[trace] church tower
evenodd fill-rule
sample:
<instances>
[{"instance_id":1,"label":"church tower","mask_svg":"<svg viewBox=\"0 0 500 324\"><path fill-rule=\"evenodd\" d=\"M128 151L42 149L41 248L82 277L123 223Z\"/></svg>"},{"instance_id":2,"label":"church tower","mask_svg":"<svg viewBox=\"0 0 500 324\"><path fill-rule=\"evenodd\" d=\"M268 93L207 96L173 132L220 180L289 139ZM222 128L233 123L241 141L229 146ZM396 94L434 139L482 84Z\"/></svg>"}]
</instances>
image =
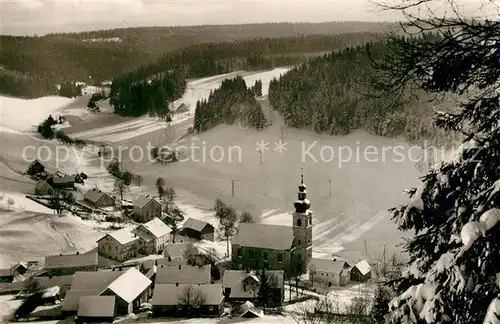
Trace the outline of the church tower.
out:
<instances>
[{"instance_id":1,"label":"church tower","mask_svg":"<svg viewBox=\"0 0 500 324\"><path fill-rule=\"evenodd\" d=\"M294 202L295 212L292 213L293 223L294 247L295 247L294 254L295 260L298 261L303 272L305 272L308 265L312 257L312 213L309 209L311 205L307 197L306 185L304 183L303 174L301 174L301 182L298 188L298 199Z\"/></svg>"}]
</instances>

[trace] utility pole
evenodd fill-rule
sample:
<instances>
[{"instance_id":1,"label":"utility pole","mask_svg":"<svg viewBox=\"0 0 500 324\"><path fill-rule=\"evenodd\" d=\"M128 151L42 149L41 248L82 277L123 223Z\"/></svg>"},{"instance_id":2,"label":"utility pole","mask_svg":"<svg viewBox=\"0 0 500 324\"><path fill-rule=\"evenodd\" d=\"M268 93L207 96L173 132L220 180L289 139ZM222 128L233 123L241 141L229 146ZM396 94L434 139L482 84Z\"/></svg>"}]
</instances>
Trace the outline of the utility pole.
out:
<instances>
[{"instance_id":1,"label":"utility pole","mask_svg":"<svg viewBox=\"0 0 500 324\"><path fill-rule=\"evenodd\" d=\"M263 165L263 157L262 153L263 155L262 149L259 150L260 156L260 165Z\"/></svg>"},{"instance_id":2,"label":"utility pole","mask_svg":"<svg viewBox=\"0 0 500 324\"><path fill-rule=\"evenodd\" d=\"M332 197L332 194L331 181L332 183L331 179L328 179L329 183L329 196Z\"/></svg>"},{"instance_id":3,"label":"utility pole","mask_svg":"<svg viewBox=\"0 0 500 324\"><path fill-rule=\"evenodd\" d=\"M368 255L368 251L367 242L368 241L364 240L365 254L367 257Z\"/></svg>"},{"instance_id":4,"label":"utility pole","mask_svg":"<svg viewBox=\"0 0 500 324\"><path fill-rule=\"evenodd\" d=\"M231 180L232 190L232 197L234 197L235 191L234 190L234 186L235 180Z\"/></svg>"}]
</instances>

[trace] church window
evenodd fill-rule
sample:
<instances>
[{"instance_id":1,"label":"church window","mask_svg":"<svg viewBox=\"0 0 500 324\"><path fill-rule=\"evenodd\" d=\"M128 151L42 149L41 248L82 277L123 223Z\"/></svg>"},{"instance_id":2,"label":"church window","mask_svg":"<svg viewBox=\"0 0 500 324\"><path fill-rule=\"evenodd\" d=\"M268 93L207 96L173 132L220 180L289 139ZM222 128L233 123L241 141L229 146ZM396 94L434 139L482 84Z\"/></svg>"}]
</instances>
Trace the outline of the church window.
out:
<instances>
[{"instance_id":1,"label":"church window","mask_svg":"<svg viewBox=\"0 0 500 324\"><path fill-rule=\"evenodd\" d=\"M299 219L301 218L297 219L297 226L299 226L300 228L301 224L301 219Z\"/></svg>"},{"instance_id":2,"label":"church window","mask_svg":"<svg viewBox=\"0 0 500 324\"><path fill-rule=\"evenodd\" d=\"M278 253L277 258L278 262L281 263L283 262L283 257L281 253Z\"/></svg>"}]
</instances>

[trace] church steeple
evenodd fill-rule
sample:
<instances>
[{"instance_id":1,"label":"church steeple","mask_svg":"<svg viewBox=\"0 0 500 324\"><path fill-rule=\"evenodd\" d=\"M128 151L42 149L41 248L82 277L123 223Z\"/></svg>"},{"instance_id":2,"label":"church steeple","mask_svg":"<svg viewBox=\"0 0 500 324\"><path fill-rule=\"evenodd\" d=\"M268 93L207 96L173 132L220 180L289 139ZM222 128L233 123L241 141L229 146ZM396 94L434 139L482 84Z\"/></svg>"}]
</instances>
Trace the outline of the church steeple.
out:
<instances>
[{"instance_id":1,"label":"church steeple","mask_svg":"<svg viewBox=\"0 0 500 324\"><path fill-rule=\"evenodd\" d=\"M298 187L299 191L298 192L298 198L295 202L294 205L296 213L305 213L309 209L311 205L309 201L306 197L307 197L307 193L306 186L304 183L303 171L302 170L301 177L301 182L299 186Z\"/></svg>"}]
</instances>

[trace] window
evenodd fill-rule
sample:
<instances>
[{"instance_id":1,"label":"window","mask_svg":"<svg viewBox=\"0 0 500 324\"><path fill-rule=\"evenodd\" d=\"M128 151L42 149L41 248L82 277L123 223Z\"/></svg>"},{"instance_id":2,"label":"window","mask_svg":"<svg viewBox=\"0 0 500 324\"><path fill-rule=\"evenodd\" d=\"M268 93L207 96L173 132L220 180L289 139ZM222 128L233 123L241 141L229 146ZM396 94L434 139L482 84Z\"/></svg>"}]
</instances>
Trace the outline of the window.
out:
<instances>
[{"instance_id":1,"label":"window","mask_svg":"<svg viewBox=\"0 0 500 324\"><path fill-rule=\"evenodd\" d=\"M238 250L237 251L238 258L242 258L242 250L240 249Z\"/></svg>"},{"instance_id":2,"label":"window","mask_svg":"<svg viewBox=\"0 0 500 324\"><path fill-rule=\"evenodd\" d=\"M299 219L301 218L297 219L297 226L300 227L301 225L301 219Z\"/></svg>"},{"instance_id":3,"label":"window","mask_svg":"<svg viewBox=\"0 0 500 324\"><path fill-rule=\"evenodd\" d=\"M278 253L277 258L278 262L281 263L283 262L283 257L281 253Z\"/></svg>"},{"instance_id":4,"label":"window","mask_svg":"<svg viewBox=\"0 0 500 324\"><path fill-rule=\"evenodd\" d=\"M212 311L210 312L214 311L214 307L213 306L209 306L209 311Z\"/></svg>"},{"instance_id":5,"label":"window","mask_svg":"<svg viewBox=\"0 0 500 324\"><path fill-rule=\"evenodd\" d=\"M301 240L298 240L298 245L301 245Z\"/></svg>"},{"instance_id":6,"label":"window","mask_svg":"<svg viewBox=\"0 0 500 324\"><path fill-rule=\"evenodd\" d=\"M263 259L267 261L268 259L268 253L269 252L265 251L263 253Z\"/></svg>"},{"instance_id":7,"label":"window","mask_svg":"<svg viewBox=\"0 0 500 324\"><path fill-rule=\"evenodd\" d=\"M249 257L252 261L254 258L254 251L250 250L249 249L248 254Z\"/></svg>"},{"instance_id":8,"label":"window","mask_svg":"<svg viewBox=\"0 0 500 324\"><path fill-rule=\"evenodd\" d=\"M309 225L312 225L312 218L310 215L309 220Z\"/></svg>"}]
</instances>

